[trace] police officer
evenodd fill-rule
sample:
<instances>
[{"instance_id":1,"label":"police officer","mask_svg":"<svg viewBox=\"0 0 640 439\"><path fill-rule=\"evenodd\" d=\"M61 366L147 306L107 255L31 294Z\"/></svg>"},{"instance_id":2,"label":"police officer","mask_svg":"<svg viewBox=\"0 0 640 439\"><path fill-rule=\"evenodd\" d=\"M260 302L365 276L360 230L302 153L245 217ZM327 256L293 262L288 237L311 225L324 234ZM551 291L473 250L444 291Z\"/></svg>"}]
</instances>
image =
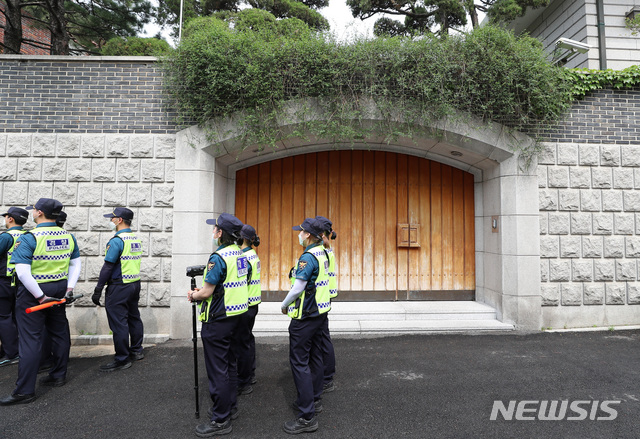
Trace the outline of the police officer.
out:
<instances>
[{"instance_id":1,"label":"police officer","mask_svg":"<svg viewBox=\"0 0 640 439\"><path fill-rule=\"evenodd\" d=\"M331 305L329 297L329 260L322 241L323 224L315 218L306 218L300 226L294 226L293 230L301 231L298 236L300 245L306 248L295 266L295 283L281 305L282 314L288 314L292 319L289 326L290 342L290 364L298 395L295 404L299 414L295 420L285 422L283 429L290 434L316 431L319 424L315 415L322 410L321 398L323 387L323 368L321 347L322 333Z\"/></svg>"},{"instance_id":2,"label":"police officer","mask_svg":"<svg viewBox=\"0 0 640 439\"><path fill-rule=\"evenodd\" d=\"M93 303L99 306L103 288L107 285L105 300L105 305L109 326L112 332L115 351L114 359L110 363L100 366L100 370L104 372L111 372L131 367L133 361L142 360L144 356L142 345L144 333L143 326L138 306L141 286L140 277L140 270L142 251L141 241L130 229L134 214L129 208L117 207L110 213L102 216L109 219L109 228L116 231L115 235L107 243L104 262L92 299Z\"/></svg>"},{"instance_id":3,"label":"police officer","mask_svg":"<svg viewBox=\"0 0 640 439\"><path fill-rule=\"evenodd\" d=\"M260 239L255 230L252 226L245 224L240 231L240 238L238 242L249 263L247 277L249 294L248 301L249 307L246 313L241 314L241 322L233 342L237 345L237 352L238 394L243 395L253 392L252 384L256 383L255 376L256 361L255 346L255 338L252 332L258 310L258 306L261 302L260 261L255 249L260 243Z\"/></svg>"},{"instance_id":4,"label":"police officer","mask_svg":"<svg viewBox=\"0 0 640 439\"><path fill-rule=\"evenodd\" d=\"M325 217L317 216L316 218L323 226L323 244L329 260L329 269L328 273L329 279L329 293L331 301L338 296L336 272L335 271L335 254L331 246L331 240L335 240L337 236L336 232L332 228L332 222ZM335 390L335 386L333 382L333 378L335 373L335 353L330 334L328 317L322 332L322 349L324 369L323 393L328 393Z\"/></svg>"},{"instance_id":5,"label":"police officer","mask_svg":"<svg viewBox=\"0 0 640 439\"><path fill-rule=\"evenodd\" d=\"M79 250L74 236L55 225L55 220L62 209L62 204L54 199L42 198L33 206L28 206L26 210L32 210L31 216L36 225L32 231L25 233L18 238L11 258L19 283L16 302L16 313L19 335L19 344L20 360L16 387L11 395L1 400L0 405L8 405L32 402L35 398L35 384L41 357L43 332L48 331L51 338L54 364L48 375L40 380L41 384L55 387L65 385L70 346L70 332L64 304L54 306L28 314L24 311L30 307L59 300L66 297L69 304L72 300L72 292L79 278L81 266Z\"/></svg>"},{"instance_id":6,"label":"police officer","mask_svg":"<svg viewBox=\"0 0 640 439\"><path fill-rule=\"evenodd\" d=\"M19 359L18 344L18 332L15 323L15 315L14 311L16 298L16 289L12 284L12 277L16 266L10 261L17 239L25 232L22 227L28 219L28 211L17 207L10 207L6 213L2 214L3 223L7 230L0 235L0 341L2 345L0 356L0 366L4 366L18 363Z\"/></svg>"},{"instance_id":7,"label":"police officer","mask_svg":"<svg viewBox=\"0 0 640 439\"><path fill-rule=\"evenodd\" d=\"M207 224L214 225L213 242L217 249L210 256L204 276L202 288L189 291L187 297L189 301L202 301L200 319L202 323L201 335L209 384L209 390L213 405L209 412L211 416L210 422L196 426L196 436L203 437L226 434L232 431L231 420L237 418L237 380L235 360L232 350L232 342L234 334L239 328L241 321L240 315L248 311L248 290L247 286L248 260L236 243L243 225L239 219L232 215L223 212L217 219L206 220Z\"/></svg>"}]
</instances>

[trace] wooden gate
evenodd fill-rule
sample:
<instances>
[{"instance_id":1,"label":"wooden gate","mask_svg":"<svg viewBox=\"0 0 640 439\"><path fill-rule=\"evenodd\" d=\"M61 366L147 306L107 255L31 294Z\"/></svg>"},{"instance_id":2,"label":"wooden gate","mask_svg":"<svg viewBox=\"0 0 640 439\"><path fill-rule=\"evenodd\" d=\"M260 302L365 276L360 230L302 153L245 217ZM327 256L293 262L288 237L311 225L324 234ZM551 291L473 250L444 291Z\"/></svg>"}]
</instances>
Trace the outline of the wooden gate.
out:
<instances>
[{"instance_id":1,"label":"wooden gate","mask_svg":"<svg viewBox=\"0 0 640 439\"><path fill-rule=\"evenodd\" d=\"M346 150L315 153L275 160L240 170L236 173L235 212L239 219L255 227L262 241L258 248L262 269L261 278L266 300L282 300L280 292L289 289L288 273L302 249L292 226L300 224L304 218L322 215L332 220L338 236L333 245L336 255L340 300L473 300L475 291L474 194L473 176L461 170L421 158L396 153Z\"/></svg>"}]
</instances>

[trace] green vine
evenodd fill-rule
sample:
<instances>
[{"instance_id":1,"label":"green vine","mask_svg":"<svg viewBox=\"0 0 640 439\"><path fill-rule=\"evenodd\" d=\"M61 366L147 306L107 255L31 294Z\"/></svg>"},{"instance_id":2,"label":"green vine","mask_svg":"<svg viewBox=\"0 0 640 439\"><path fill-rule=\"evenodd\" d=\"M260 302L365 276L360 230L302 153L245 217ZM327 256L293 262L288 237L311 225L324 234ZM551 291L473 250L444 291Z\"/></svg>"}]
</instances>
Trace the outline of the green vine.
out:
<instances>
[{"instance_id":1,"label":"green vine","mask_svg":"<svg viewBox=\"0 0 640 439\"><path fill-rule=\"evenodd\" d=\"M588 93L594 91L608 88L623 89L627 89L640 86L640 65L634 65L620 71L608 70L599 70L577 69L566 70L567 81L570 86L570 95L572 99L581 99Z\"/></svg>"},{"instance_id":2,"label":"green vine","mask_svg":"<svg viewBox=\"0 0 640 439\"><path fill-rule=\"evenodd\" d=\"M315 136L340 144L351 144L373 138L386 142L402 137L417 140L425 134L439 136L436 127L440 121L462 118L469 123L479 120L481 124L501 123L515 130L548 124L560 119L574 100L589 91L610 84L617 88L638 85L638 69L628 69L622 72L571 71L551 65L537 40L492 27L479 28L467 35L440 39L428 36L415 39L395 37L357 40L348 44L337 42L328 34L311 32L299 19L263 20L270 25L256 29L256 17L246 18L241 11L231 23L210 17L193 20L186 28L182 43L164 59L165 89L182 123L204 126L212 144L230 138L245 148L251 144L263 148L289 138ZM538 145L530 145L525 153L534 153Z\"/></svg>"}]
</instances>

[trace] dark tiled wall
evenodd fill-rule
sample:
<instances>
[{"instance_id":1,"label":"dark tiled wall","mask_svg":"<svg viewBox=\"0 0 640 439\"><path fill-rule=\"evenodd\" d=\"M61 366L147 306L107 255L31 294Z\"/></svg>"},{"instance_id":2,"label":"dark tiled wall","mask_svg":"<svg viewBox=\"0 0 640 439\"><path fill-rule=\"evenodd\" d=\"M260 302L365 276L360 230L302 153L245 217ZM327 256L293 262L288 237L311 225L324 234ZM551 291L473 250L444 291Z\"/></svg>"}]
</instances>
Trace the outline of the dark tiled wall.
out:
<instances>
[{"instance_id":1,"label":"dark tiled wall","mask_svg":"<svg viewBox=\"0 0 640 439\"><path fill-rule=\"evenodd\" d=\"M174 133L179 129L175 123L175 114L166 108L162 92L161 69L157 62L151 61L135 62L124 58L122 62L106 61L94 57L83 60L61 61L56 56L52 61L23 59L0 59L0 132L13 133L132 133L159 134Z\"/></svg>"},{"instance_id":2,"label":"dark tiled wall","mask_svg":"<svg viewBox=\"0 0 640 439\"><path fill-rule=\"evenodd\" d=\"M577 143L640 144L640 87L628 90L616 90L608 89L590 93L584 98L575 102L570 111L562 122L537 130L542 141ZM536 130L529 130L529 134L534 134Z\"/></svg>"}]
</instances>

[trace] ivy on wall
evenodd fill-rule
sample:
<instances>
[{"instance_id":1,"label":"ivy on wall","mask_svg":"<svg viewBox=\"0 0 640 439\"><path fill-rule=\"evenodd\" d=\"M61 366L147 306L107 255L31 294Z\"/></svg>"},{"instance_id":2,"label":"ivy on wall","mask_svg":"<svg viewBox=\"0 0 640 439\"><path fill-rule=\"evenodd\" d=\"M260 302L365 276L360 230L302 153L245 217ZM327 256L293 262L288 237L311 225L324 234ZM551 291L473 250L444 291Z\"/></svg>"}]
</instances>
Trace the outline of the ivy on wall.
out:
<instances>
[{"instance_id":1,"label":"ivy on wall","mask_svg":"<svg viewBox=\"0 0 640 439\"><path fill-rule=\"evenodd\" d=\"M407 38L395 37L357 40L348 44L337 42L329 34L312 32L299 19L273 20L263 16L264 27L256 25L255 17L244 18L241 12L232 22L209 17L194 20L186 27L182 43L164 59L166 92L183 123L204 126L213 141L233 137L243 145L273 145L286 138L312 135L338 143L350 143L373 137L389 142L398 137L419 138L425 134L438 135L437 129L428 128L444 118L463 118L483 124L498 122L514 129L542 125L559 120L575 98L605 83L637 84L637 69L624 76L600 76L591 72L569 71L549 64L540 42L528 36L517 36L501 28L481 27L464 36Z\"/></svg>"},{"instance_id":2,"label":"ivy on wall","mask_svg":"<svg viewBox=\"0 0 640 439\"><path fill-rule=\"evenodd\" d=\"M608 70L570 69L566 71L567 81L570 86L570 91L572 99L578 99L582 98L589 92L607 88L624 89L634 88L640 86L640 65L634 65L620 71Z\"/></svg>"}]
</instances>

